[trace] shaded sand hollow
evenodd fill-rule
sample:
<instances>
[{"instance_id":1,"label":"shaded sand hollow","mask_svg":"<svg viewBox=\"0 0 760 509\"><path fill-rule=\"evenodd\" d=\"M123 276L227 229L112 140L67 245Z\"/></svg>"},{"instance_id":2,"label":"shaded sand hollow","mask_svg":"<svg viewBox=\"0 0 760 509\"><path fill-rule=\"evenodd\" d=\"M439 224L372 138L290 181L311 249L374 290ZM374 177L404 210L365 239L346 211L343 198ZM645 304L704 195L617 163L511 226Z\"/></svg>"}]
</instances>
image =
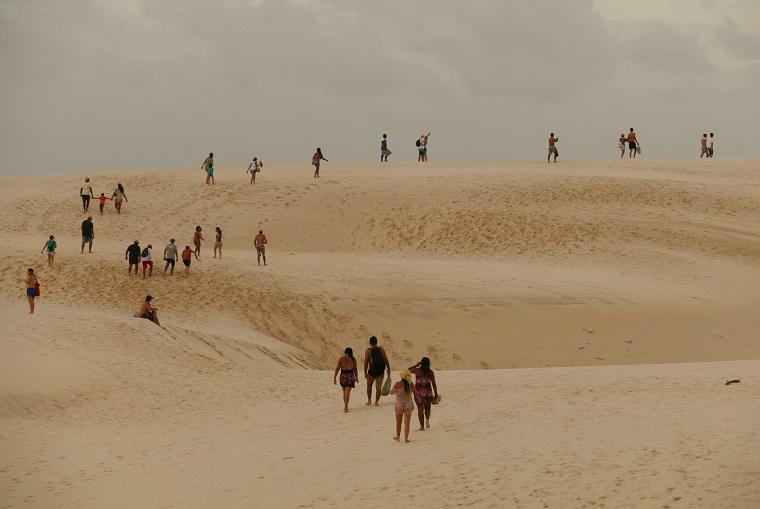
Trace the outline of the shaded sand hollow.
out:
<instances>
[{"instance_id":1,"label":"shaded sand hollow","mask_svg":"<svg viewBox=\"0 0 760 509\"><path fill-rule=\"evenodd\" d=\"M199 169L89 172L95 191L109 193L122 181L130 200L119 217L109 201L102 217L94 205L95 253L79 254L79 225L84 217L77 194L84 174L0 177L0 301L4 308L0 344L0 506L53 507L301 507L348 506L366 500L443 507L760 507L760 160L614 161L400 165L326 163L317 182L306 165L267 165L255 186L248 185L243 166L218 168L216 186L206 187ZM380 408L365 408L358 390L346 417L329 370L347 344L359 352L373 333L389 351L395 372L427 354L437 369L444 402L434 409L431 432L413 433L409 446L392 442L392 402L384 398ZM197 223L211 240L215 225L224 229L224 260L212 259L210 239L189 277L156 273L149 281L127 276L124 250L134 238L161 251L170 237L189 245ZM21 280L28 265L37 269L44 293L35 316L27 316ZM165 330L131 317L145 293L154 294ZM268 234L269 268L257 267L251 238L260 227ZM54 268L47 268L39 250L50 233L60 244Z\"/></svg>"}]
</instances>

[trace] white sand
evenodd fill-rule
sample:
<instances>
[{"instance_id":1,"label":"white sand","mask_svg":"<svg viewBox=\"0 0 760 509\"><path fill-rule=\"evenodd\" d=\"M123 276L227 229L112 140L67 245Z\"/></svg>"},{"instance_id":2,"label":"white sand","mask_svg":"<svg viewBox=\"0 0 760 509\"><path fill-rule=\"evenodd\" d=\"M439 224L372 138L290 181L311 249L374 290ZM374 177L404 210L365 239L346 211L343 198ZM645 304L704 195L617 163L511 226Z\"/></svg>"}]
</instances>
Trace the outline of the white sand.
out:
<instances>
[{"instance_id":1,"label":"white sand","mask_svg":"<svg viewBox=\"0 0 760 509\"><path fill-rule=\"evenodd\" d=\"M447 165L325 165L317 183L307 167L267 165L256 186L248 186L243 167L217 169L217 186L205 187L199 169L90 174L96 192L108 193L121 180L130 199L118 217L110 201L102 218L94 210L96 241L94 254L79 254L79 225L84 217L77 194L83 175L0 178L0 301L5 309L0 344L0 506L302 507L347 506L368 499L447 507L760 507L760 388L760 262L760 160L640 161ZM392 402L370 410L362 405L362 388L353 394L351 414L344 416L330 370L345 345L361 351L372 333L388 348L395 371L430 355L445 399L434 411L431 432L413 432L410 445L393 443ZM150 280L127 277L123 251L134 238L161 251L169 237L189 245L195 224L201 224L208 240L191 276L160 277L161 266ZM38 270L43 292L35 316L27 316L21 279L27 265ZM167 332L131 317L145 293L153 293ZM257 268L251 240L259 226L269 235L269 268ZM39 251L50 232L60 243L54 268L48 269ZM225 233L224 260L211 259L213 227L219 225ZM722 385L729 378L741 378L741 384Z\"/></svg>"}]
</instances>

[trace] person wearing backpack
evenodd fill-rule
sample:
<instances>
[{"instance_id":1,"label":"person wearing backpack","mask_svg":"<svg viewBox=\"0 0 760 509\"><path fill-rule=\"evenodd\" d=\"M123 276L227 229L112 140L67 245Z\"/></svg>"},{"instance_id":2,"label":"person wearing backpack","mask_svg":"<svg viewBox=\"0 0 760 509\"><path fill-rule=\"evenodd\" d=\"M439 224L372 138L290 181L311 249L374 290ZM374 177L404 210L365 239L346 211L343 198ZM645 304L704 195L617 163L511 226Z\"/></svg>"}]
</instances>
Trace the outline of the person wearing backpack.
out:
<instances>
[{"instance_id":1,"label":"person wearing backpack","mask_svg":"<svg viewBox=\"0 0 760 509\"><path fill-rule=\"evenodd\" d=\"M146 267L148 270L148 277L152 277L152 269L153 265L152 256L152 245L148 243L148 246L142 250L141 254L142 262L142 271L143 279L147 278L146 277Z\"/></svg>"},{"instance_id":2,"label":"person wearing backpack","mask_svg":"<svg viewBox=\"0 0 760 509\"><path fill-rule=\"evenodd\" d=\"M128 272L131 276L131 272L133 265L135 270L135 275L138 275L138 265L140 261L141 253L141 249L138 240L135 240L126 250L125 255L125 259L127 259L129 263L129 268Z\"/></svg>"},{"instance_id":3,"label":"person wearing backpack","mask_svg":"<svg viewBox=\"0 0 760 509\"><path fill-rule=\"evenodd\" d=\"M373 383L376 387L375 392L375 406L378 406L381 393L384 376L386 369L389 377L391 372L391 368L385 350L381 347L377 345L378 339L374 336L369 338L370 347L365 350L364 365L364 372L367 383L367 394L368 400L366 404L371 405Z\"/></svg>"}]
</instances>

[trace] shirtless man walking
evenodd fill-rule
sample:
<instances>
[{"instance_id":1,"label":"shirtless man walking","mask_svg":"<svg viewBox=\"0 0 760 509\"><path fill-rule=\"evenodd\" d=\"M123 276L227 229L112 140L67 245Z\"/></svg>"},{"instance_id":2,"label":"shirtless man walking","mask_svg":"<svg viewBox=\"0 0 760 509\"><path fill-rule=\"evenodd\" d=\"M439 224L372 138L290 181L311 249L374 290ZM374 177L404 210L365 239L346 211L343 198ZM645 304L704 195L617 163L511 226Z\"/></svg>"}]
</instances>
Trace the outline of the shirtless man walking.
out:
<instances>
[{"instance_id":1,"label":"shirtless man walking","mask_svg":"<svg viewBox=\"0 0 760 509\"><path fill-rule=\"evenodd\" d=\"M257 253L257 259L258 265L261 265L261 258L263 258L264 266L268 265L266 261L265 246L268 241L262 230L259 230L259 234L255 236L254 243Z\"/></svg>"},{"instance_id":2,"label":"shirtless man walking","mask_svg":"<svg viewBox=\"0 0 760 509\"><path fill-rule=\"evenodd\" d=\"M631 127L628 134L627 138L629 149L629 158L635 158L637 151L637 143L638 145L636 134L633 128Z\"/></svg>"},{"instance_id":3,"label":"shirtless man walking","mask_svg":"<svg viewBox=\"0 0 760 509\"><path fill-rule=\"evenodd\" d=\"M558 142L558 140L552 131L548 140L548 150L547 163L549 163L552 155L554 155L554 163L557 163L558 152L557 148L554 144Z\"/></svg>"},{"instance_id":4,"label":"shirtless man walking","mask_svg":"<svg viewBox=\"0 0 760 509\"><path fill-rule=\"evenodd\" d=\"M381 347L377 345L378 339L374 336L369 338L370 347L366 348L364 359L364 374L367 381L367 394L368 400L366 405L371 405L372 391L373 383L376 387L375 402L375 406L378 406L385 372L387 372L390 377L391 369L385 350Z\"/></svg>"}]
</instances>

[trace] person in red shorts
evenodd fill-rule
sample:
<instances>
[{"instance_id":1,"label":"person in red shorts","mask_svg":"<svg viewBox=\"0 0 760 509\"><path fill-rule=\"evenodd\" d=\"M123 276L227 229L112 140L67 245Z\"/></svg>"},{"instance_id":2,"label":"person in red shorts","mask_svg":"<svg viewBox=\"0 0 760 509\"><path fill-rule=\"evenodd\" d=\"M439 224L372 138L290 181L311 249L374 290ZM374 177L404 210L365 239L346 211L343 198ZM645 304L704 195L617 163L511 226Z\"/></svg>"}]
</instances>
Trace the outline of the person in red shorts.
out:
<instances>
[{"instance_id":1,"label":"person in red shorts","mask_svg":"<svg viewBox=\"0 0 760 509\"><path fill-rule=\"evenodd\" d=\"M152 257L152 245L148 244L147 248L144 248L141 254L142 262L142 275L144 280L146 277L146 269L148 269L147 277L151 277L153 264Z\"/></svg>"}]
</instances>

